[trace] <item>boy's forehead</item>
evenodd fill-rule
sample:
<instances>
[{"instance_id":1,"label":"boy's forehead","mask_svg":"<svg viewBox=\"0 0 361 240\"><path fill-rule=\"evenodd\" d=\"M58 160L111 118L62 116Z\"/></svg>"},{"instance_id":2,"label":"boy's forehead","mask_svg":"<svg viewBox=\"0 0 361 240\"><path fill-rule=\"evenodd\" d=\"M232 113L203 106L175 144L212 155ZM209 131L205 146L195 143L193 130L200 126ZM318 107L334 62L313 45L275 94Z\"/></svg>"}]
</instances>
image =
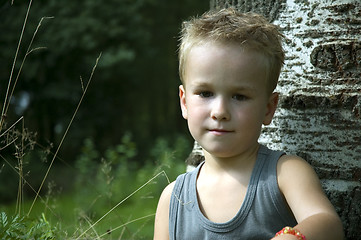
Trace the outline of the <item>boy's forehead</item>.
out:
<instances>
[{"instance_id":1,"label":"boy's forehead","mask_svg":"<svg viewBox=\"0 0 361 240\"><path fill-rule=\"evenodd\" d=\"M220 41L208 40L204 41L198 42L189 47L188 53L187 55L186 62L188 61L190 56L195 57L208 57L210 52L215 53L219 56L223 55L226 61L231 55L249 59L260 63L266 60L265 54L254 49L249 47L245 44L240 43L232 41Z\"/></svg>"},{"instance_id":2,"label":"boy's forehead","mask_svg":"<svg viewBox=\"0 0 361 240\"><path fill-rule=\"evenodd\" d=\"M190 71L198 70L196 68L200 68L206 66L210 63L213 64L213 68L219 68L225 67L225 70L233 70L237 71L239 68L250 67L250 70L255 68L259 71L264 73L267 67L267 60L265 56L257 51L250 49L246 49L240 46L240 44L219 42L205 42L205 43L194 45L190 50L185 63L186 72Z\"/></svg>"},{"instance_id":3,"label":"boy's forehead","mask_svg":"<svg viewBox=\"0 0 361 240\"><path fill-rule=\"evenodd\" d=\"M247 84L246 81L250 79L253 83L255 78L256 78L263 82L267 81L267 74L264 56L258 52L242 48L240 44L219 42L205 42L201 44L194 45L188 55L185 64L183 84L186 85L190 84L190 87L210 87L210 83L212 79L216 79L220 80L230 88L237 89L251 89L255 87L251 84Z\"/></svg>"}]
</instances>

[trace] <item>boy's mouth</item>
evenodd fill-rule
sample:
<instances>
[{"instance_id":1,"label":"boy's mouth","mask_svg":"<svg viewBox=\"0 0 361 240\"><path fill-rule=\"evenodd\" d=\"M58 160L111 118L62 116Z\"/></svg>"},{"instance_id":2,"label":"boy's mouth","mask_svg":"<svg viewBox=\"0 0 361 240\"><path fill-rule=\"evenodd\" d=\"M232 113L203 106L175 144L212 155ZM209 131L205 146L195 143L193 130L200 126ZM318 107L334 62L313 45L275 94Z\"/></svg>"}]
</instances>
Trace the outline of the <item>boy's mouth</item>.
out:
<instances>
[{"instance_id":1,"label":"boy's mouth","mask_svg":"<svg viewBox=\"0 0 361 240\"><path fill-rule=\"evenodd\" d=\"M228 130L224 129L209 129L209 132L215 135L223 135L228 133L232 133L233 131Z\"/></svg>"}]
</instances>

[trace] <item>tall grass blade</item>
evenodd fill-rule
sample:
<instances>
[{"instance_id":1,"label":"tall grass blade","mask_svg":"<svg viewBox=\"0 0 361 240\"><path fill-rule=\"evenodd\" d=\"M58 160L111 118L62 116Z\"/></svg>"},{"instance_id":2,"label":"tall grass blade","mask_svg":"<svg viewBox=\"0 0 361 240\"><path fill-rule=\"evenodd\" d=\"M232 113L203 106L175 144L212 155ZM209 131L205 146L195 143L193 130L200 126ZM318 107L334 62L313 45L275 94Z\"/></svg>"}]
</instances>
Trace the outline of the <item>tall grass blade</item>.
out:
<instances>
[{"instance_id":1,"label":"tall grass blade","mask_svg":"<svg viewBox=\"0 0 361 240\"><path fill-rule=\"evenodd\" d=\"M17 48L15 54L11 71L9 79L6 93L5 98L3 105L0 121L0 132L2 129L2 127L4 123L6 114L7 107L7 102L9 102L9 94L12 78L15 67L16 62L20 48L22 40L24 34L27 21L30 11L32 3L32 0L30 0L26 14L22 28Z\"/></svg>"},{"instance_id":2,"label":"tall grass blade","mask_svg":"<svg viewBox=\"0 0 361 240\"><path fill-rule=\"evenodd\" d=\"M144 219L155 216L155 213L152 214L151 214L135 219L134 219L123 224L116 227L108 232L105 233L99 236L97 239L101 239L100 238L105 236L118 229L130 224Z\"/></svg>"},{"instance_id":3,"label":"tall grass blade","mask_svg":"<svg viewBox=\"0 0 361 240\"><path fill-rule=\"evenodd\" d=\"M65 131L56 151L48 168L46 173L38 190L31 206L27 215L29 216L35 203L46 180L59 151L72 124L79 109L84 97L85 97L87 90L90 84L94 74L95 70L97 66L102 53L100 53L93 68L90 76L83 93L76 108L72 117Z\"/></svg>"},{"instance_id":4,"label":"tall grass blade","mask_svg":"<svg viewBox=\"0 0 361 240\"><path fill-rule=\"evenodd\" d=\"M14 92L23 67L26 60L28 56L29 55L33 52L38 50L47 49L46 47L39 47L32 49L31 48L38 31L44 19L51 19L55 17L42 17L38 24L38 25L28 46L28 48L24 57L21 64L16 77L11 92L9 96L9 100L12 97ZM7 105L5 109L5 116L7 112L10 104L10 102L8 99Z\"/></svg>"},{"instance_id":5,"label":"tall grass blade","mask_svg":"<svg viewBox=\"0 0 361 240\"><path fill-rule=\"evenodd\" d=\"M169 181L168 177L166 174L164 170L163 170L150 179L145 183L129 195L122 200L112 208L100 218L92 225L87 229L79 236L75 240L79 239L87 232L91 229L97 224L101 221L108 215L112 212L123 203L134 195L146 186L155 179L162 174L165 175L169 183Z\"/></svg>"}]
</instances>

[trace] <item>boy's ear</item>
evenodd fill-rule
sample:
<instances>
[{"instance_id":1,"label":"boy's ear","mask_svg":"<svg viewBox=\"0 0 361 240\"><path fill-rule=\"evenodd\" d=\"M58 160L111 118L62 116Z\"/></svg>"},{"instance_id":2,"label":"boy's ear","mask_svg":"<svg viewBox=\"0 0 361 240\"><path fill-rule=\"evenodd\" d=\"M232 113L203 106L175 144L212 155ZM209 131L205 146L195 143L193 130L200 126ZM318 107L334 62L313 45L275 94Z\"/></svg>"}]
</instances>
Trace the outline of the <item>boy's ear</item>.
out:
<instances>
[{"instance_id":1,"label":"boy's ear","mask_svg":"<svg viewBox=\"0 0 361 240\"><path fill-rule=\"evenodd\" d=\"M179 92L180 104L183 118L186 119L188 118L187 110L186 97L185 90L183 85L180 85L179 88Z\"/></svg>"},{"instance_id":2,"label":"boy's ear","mask_svg":"<svg viewBox=\"0 0 361 240\"><path fill-rule=\"evenodd\" d=\"M272 119L276 110L278 103L279 97L279 93L275 92L274 93L273 92L269 98L267 105L267 110L263 123L265 125L269 125L272 121Z\"/></svg>"}]
</instances>

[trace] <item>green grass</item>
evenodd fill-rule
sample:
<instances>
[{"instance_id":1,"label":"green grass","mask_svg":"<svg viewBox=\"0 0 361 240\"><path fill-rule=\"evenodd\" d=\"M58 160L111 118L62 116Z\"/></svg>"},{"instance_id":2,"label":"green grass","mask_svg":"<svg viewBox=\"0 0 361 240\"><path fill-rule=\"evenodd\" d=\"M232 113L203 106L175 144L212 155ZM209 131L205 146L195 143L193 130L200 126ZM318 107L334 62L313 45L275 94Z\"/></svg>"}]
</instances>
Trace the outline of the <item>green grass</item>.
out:
<instances>
[{"instance_id":1,"label":"green grass","mask_svg":"<svg viewBox=\"0 0 361 240\"><path fill-rule=\"evenodd\" d=\"M155 199L143 199L136 195L133 197L138 198L136 202L130 203L125 203L116 208L108 215L85 234L85 236L98 236L103 235L100 239L112 239L114 236L116 240L121 236L125 239L149 239L153 236L154 213L157 204ZM51 226L57 226L60 235L67 236L72 239L80 235L90 227L98 219L100 215L104 214L110 209L97 209L93 208L89 211L78 206L74 200L76 193L63 195L56 200L56 206L51 210L44 208L43 204L39 202L35 204L29 218L35 220L44 215ZM0 206L0 212L4 212L9 217L14 216L15 210L15 204L5 205ZM32 205L32 200L24 202L24 209L27 210Z\"/></svg>"},{"instance_id":2,"label":"green grass","mask_svg":"<svg viewBox=\"0 0 361 240\"><path fill-rule=\"evenodd\" d=\"M154 217L158 200L161 193L165 186L179 174L185 171L185 165L183 160L189 151L188 144L185 139L180 137L172 144L163 139L156 140L153 150L149 155L149 159L141 166L135 163L137 148L129 135L125 135L118 146L109 148L104 158L99 158L100 154L95 150L93 144L89 139L85 142L82 151L76 162L74 167L69 167L70 174L75 174L73 190L63 193L58 193L54 190L50 191L53 187L48 188L48 193L44 194L33 204L33 198L25 198L20 210L22 216L26 216L30 208L31 210L26 222L28 230L35 224L43 223L46 218L48 232L58 234L63 239L109 239L151 239L153 235ZM14 217L19 210L15 203L8 205L0 205L0 212L4 212L9 218Z\"/></svg>"}]
</instances>

